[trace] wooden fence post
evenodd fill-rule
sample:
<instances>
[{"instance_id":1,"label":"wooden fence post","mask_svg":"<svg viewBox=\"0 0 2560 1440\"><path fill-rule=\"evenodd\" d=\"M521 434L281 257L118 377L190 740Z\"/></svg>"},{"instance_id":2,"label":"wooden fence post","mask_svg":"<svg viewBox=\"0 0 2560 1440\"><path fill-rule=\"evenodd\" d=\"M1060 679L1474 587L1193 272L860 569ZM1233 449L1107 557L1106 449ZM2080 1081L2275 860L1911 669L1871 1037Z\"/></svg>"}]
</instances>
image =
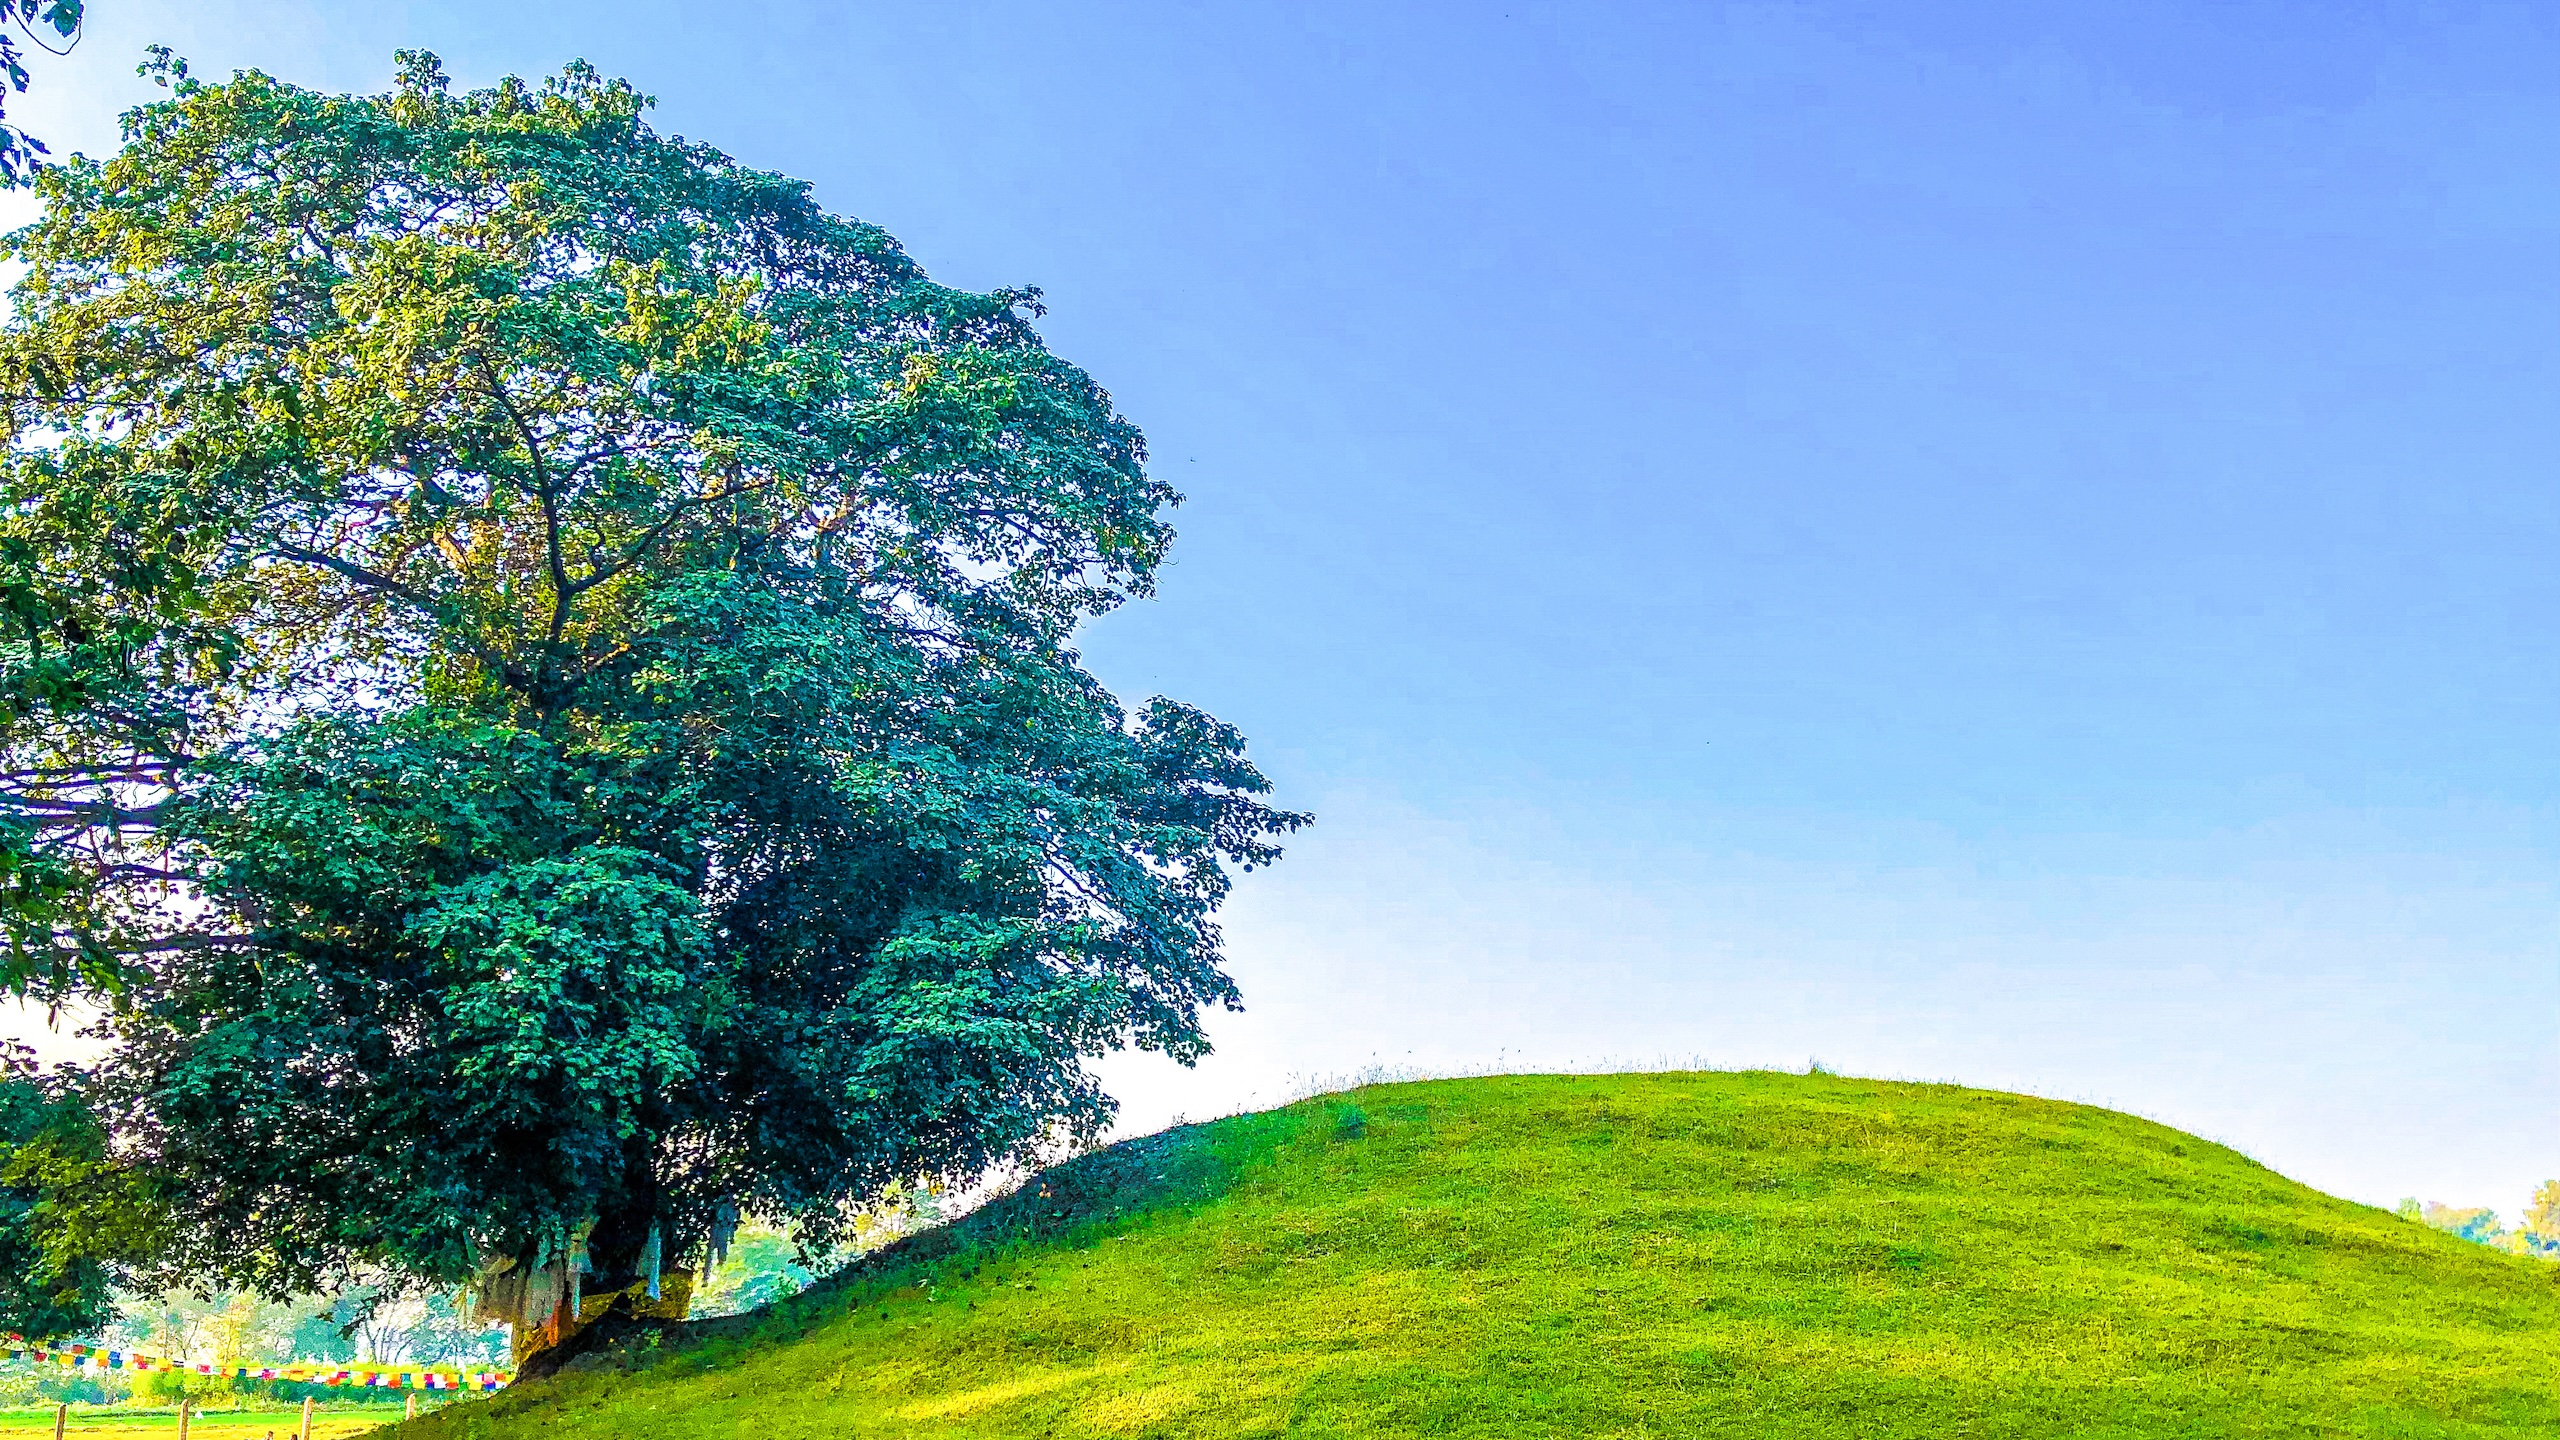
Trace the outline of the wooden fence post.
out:
<instances>
[{"instance_id":1,"label":"wooden fence post","mask_svg":"<svg viewBox=\"0 0 2560 1440\"><path fill-rule=\"evenodd\" d=\"M188 1440L191 1420L192 1400L182 1396L178 1410L177 1421L177 1440Z\"/></svg>"},{"instance_id":2,"label":"wooden fence post","mask_svg":"<svg viewBox=\"0 0 2560 1440\"><path fill-rule=\"evenodd\" d=\"M418 1395L412 1390L406 1397L404 1412L404 1420L416 1418Z\"/></svg>"},{"instance_id":3,"label":"wooden fence post","mask_svg":"<svg viewBox=\"0 0 2560 1440\"><path fill-rule=\"evenodd\" d=\"M298 1440L311 1440L313 1424L314 1397L306 1395L302 1408Z\"/></svg>"},{"instance_id":4,"label":"wooden fence post","mask_svg":"<svg viewBox=\"0 0 2560 1440\"><path fill-rule=\"evenodd\" d=\"M57 1409L54 1421L53 1434L54 1440L63 1440L67 1421L67 1402L57 1403Z\"/></svg>"}]
</instances>

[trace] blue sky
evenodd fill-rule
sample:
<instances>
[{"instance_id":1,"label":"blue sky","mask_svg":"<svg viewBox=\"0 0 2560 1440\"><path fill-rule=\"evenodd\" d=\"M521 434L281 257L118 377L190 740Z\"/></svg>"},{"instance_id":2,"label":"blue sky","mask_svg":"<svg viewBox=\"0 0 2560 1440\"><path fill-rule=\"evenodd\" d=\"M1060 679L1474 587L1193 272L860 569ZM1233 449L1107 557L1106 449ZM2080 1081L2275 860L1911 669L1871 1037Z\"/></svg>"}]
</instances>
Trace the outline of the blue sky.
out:
<instances>
[{"instance_id":1,"label":"blue sky","mask_svg":"<svg viewBox=\"0 0 2560 1440\"><path fill-rule=\"evenodd\" d=\"M380 88L396 45L435 48L468 84L584 57L661 97L656 123L813 182L829 206L886 226L947 283L1046 287L1051 343L1106 384L1190 499L1160 598L1095 626L1087 655L1123 694L1178 694L1242 724L1287 798L1321 817L1287 862L1243 887L1229 925L1248 1004L1200 1070L1115 1061L1133 1125L1230 1108L1360 1065L1775 1064L1995 1085L2114 1104L2204 1132L2339 1194L2517 1206L2560 1162L2555 775L2560 593L2560 27L2525 7L2294 5L1124 5L210 4L96 0L91 33L12 110L58 145L105 150L143 44L169 42L209 77L249 64L315 87Z\"/></svg>"}]
</instances>

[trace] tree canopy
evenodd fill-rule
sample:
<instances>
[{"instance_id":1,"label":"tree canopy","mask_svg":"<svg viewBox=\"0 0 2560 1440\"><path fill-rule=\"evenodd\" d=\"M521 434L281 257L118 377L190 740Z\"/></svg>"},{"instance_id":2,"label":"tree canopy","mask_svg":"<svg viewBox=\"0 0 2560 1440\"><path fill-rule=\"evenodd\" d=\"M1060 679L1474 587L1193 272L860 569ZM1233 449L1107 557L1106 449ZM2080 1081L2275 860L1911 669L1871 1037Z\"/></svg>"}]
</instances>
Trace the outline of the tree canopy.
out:
<instances>
[{"instance_id":1,"label":"tree canopy","mask_svg":"<svg viewBox=\"0 0 2560 1440\"><path fill-rule=\"evenodd\" d=\"M136 1219L129 1180L107 1163L104 1137L79 1097L57 1077L40 1076L32 1052L16 1047L0 1054L0 1175L0 1321L17 1334L41 1336L93 1333L113 1316L110 1271L101 1254L134 1252L133 1236L104 1234Z\"/></svg>"},{"instance_id":2,"label":"tree canopy","mask_svg":"<svg viewBox=\"0 0 2560 1440\"><path fill-rule=\"evenodd\" d=\"M13 23L37 46L59 56L76 44L84 19L85 0L0 0L0 102L11 92L24 93L32 81L26 67L27 53L6 27ZM0 104L0 187L24 183L50 151L40 140L5 120L5 102ZM64 44L58 49L42 34L46 30Z\"/></svg>"},{"instance_id":3,"label":"tree canopy","mask_svg":"<svg viewBox=\"0 0 2560 1440\"><path fill-rule=\"evenodd\" d=\"M44 216L10 240L25 269L0 346L10 440L0 477L0 934L22 994L108 996L116 1045L89 1082L117 1155L166 1212L160 1271L282 1295L381 1269L513 1293L536 1314L558 1286L619 1287L707 1257L743 1215L785 1221L823 1248L884 1185L976 1170L1105 1125L1112 1109L1083 1062L1127 1044L1196 1058L1204 1009L1236 1003L1214 917L1235 868L1267 864L1301 816L1273 808L1232 727L1170 699L1128 710L1080 666L1076 626L1151 588L1179 496L1146 470L1143 439L1088 376L1042 346L1037 291L962 292L934 284L881 229L824 212L804 185L647 126L642 95L579 64L555 79L455 94L432 56L404 51L388 94L322 95L253 72L208 85L174 74L171 98L128 115L120 153L39 171Z\"/></svg>"}]
</instances>

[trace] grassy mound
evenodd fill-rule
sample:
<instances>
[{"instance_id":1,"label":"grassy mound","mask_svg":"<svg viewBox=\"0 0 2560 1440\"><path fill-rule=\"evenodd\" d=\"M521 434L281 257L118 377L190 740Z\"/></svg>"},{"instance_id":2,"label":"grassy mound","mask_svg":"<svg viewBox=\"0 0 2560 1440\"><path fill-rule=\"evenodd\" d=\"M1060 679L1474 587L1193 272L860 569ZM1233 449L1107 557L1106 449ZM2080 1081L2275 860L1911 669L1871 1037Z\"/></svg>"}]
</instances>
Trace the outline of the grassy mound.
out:
<instances>
[{"instance_id":1,"label":"grassy mound","mask_svg":"<svg viewBox=\"0 0 2560 1440\"><path fill-rule=\"evenodd\" d=\"M1764 1073L1502 1078L1385 1086L1150 1137L1061 1167L1003 1203L879 1257L780 1312L698 1330L627 1373L573 1373L443 1412L398 1432L413 1437L1247 1436L2454 1436L2560 1434L2560 1268L2496 1253L2294 1184L2229 1150L2111 1111L1957 1088Z\"/></svg>"}]
</instances>

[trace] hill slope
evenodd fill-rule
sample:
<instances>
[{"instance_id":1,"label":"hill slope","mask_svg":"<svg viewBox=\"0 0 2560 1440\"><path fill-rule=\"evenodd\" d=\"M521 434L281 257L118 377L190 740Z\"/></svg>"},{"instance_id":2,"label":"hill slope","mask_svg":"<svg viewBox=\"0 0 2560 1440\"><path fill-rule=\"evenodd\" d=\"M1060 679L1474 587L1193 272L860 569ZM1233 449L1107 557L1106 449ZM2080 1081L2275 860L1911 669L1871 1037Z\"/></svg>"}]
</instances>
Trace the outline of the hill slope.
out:
<instances>
[{"instance_id":1,"label":"hill slope","mask_svg":"<svg viewBox=\"0 0 2560 1440\"><path fill-rule=\"evenodd\" d=\"M918 1238L780 1314L697 1330L690 1349L632 1374L570 1374L442 1413L399 1432L417 1437L900 1436L2139 1436L2560 1434L2560 1269L2488 1251L2288 1181L2234 1153L2132 1116L2012 1095L1818 1076L1707 1074L1484 1079L1385 1086L1151 1137L1080 1160L949 1231Z\"/></svg>"}]
</instances>

